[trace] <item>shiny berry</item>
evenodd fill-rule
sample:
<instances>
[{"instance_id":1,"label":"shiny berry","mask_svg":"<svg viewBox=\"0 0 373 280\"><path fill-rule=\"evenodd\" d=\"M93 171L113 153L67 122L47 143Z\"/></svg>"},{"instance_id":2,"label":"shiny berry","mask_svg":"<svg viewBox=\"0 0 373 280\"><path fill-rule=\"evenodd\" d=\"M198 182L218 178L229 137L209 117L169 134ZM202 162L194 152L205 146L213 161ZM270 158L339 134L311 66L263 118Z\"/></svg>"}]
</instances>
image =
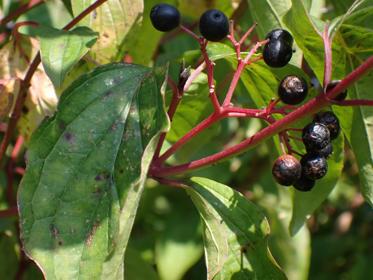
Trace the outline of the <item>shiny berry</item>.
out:
<instances>
[{"instance_id":1,"label":"shiny berry","mask_svg":"<svg viewBox=\"0 0 373 280\"><path fill-rule=\"evenodd\" d=\"M291 58L293 53L292 46L285 41L280 39L278 40L271 40L264 46L263 55L264 62L269 66L276 68L279 68L284 66L287 65Z\"/></svg>"},{"instance_id":2,"label":"shiny berry","mask_svg":"<svg viewBox=\"0 0 373 280\"><path fill-rule=\"evenodd\" d=\"M223 39L228 35L229 31L229 23L228 19L224 13L219 10L212 9L205 12L201 17L199 22L199 26L200 32L204 38L210 41L215 41L215 42L219 41Z\"/></svg>"},{"instance_id":3,"label":"shiny berry","mask_svg":"<svg viewBox=\"0 0 373 280\"><path fill-rule=\"evenodd\" d=\"M269 39L270 41L277 40L282 40L289 44L291 46L293 45L293 41L294 41L292 36L287 30L281 29L275 29L273 30L267 34L266 39Z\"/></svg>"},{"instance_id":4,"label":"shiny berry","mask_svg":"<svg viewBox=\"0 0 373 280\"><path fill-rule=\"evenodd\" d=\"M278 89L278 94L282 102L286 104L295 105L300 103L306 98L308 91L308 87L306 81L301 77L296 76L292 75L287 75L281 82Z\"/></svg>"},{"instance_id":5,"label":"shiny berry","mask_svg":"<svg viewBox=\"0 0 373 280\"><path fill-rule=\"evenodd\" d=\"M337 138L340 132L340 124L338 119L336 115L331 111L325 111L327 112L322 112L317 114L314 119L317 122L324 124L328 129L330 133L330 139L333 140Z\"/></svg>"},{"instance_id":6,"label":"shiny berry","mask_svg":"<svg viewBox=\"0 0 373 280\"><path fill-rule=\"evenodd\" d=\"M175 7L168 4L158 4L152 7L150 14L150 18L153 26L158 30L164 32L170 31L175 28L179 26L180 22L180 15L179 11Z\"/></svg>"},{"instance_id":7,"label":"shiny berry","mask_svg":"<svg viewBox=\"0 0 373 280\"><path fill-rule=\"evenodd\" d=\"M326 147L330 142L330 133L328 129L324 124L315 122L312 122L305 127L303 128L302 135L302 139L307 151L309 152L316 151L320 150Z\"/></svg>"},{"instance_id":8,"label":"shiny berry","mask_svg":"<svg viewBox=\"0 0 373 280\"><path fill-rule=\"evenodd\" d=\"M333 152L333 147L331 143L330 142L327 146L320 150L315 151L315 153L323 157L328 158Z\"/></svg>"},{"instance_id":9,"label":"shiny berry","mask_svg":"<svg viewBox=\"0 0 373 280\"><path fill-rule=\"evenodd\" d=\"M334 96L334 100L341 101L346 99L347 95L347 89L345 90L344 91L339 93L335 98ZM329 91L339 84L340 80L335 80L331 82L327 85L326 91Z\"/></svg>"},{"instance_id":10,"label":"shiny berry","mask_svg":"<svg viewBox=\"0 0 373 280\"><path fill-rule=\"evenodd\" d=\"M311 180L317 180L325 176L327 172L328 168L327 162L325 158L317 154L310 153L303 156L300 162L301 162L302 170L302 175Z\"/></svg>"},{"instance_id":11,"label":"shiny berry","mask_svg":"<svg viewBox=\"0 0 373 280\"><path fill-rule=\"evenodd\" d=\"M309 179L302 174L300 178L293 184L294 188L300 191L305 192L310 191L315 185L315 180L313 180Z\"/></svg>"},{"instance_id":12,"label":"shiny berry","mask_svg":"<svg viewBox=\"0 0 373 280\"><path fill-rule=\"evenodd\" d=\"M298 159L291 155L286 154L281 156L275 161L273 166L272 171L273 176L278 183L285 186L289 186L293 184L294 182L300 178L301 174L301 165Z\"/></svg>"}]
</instances>

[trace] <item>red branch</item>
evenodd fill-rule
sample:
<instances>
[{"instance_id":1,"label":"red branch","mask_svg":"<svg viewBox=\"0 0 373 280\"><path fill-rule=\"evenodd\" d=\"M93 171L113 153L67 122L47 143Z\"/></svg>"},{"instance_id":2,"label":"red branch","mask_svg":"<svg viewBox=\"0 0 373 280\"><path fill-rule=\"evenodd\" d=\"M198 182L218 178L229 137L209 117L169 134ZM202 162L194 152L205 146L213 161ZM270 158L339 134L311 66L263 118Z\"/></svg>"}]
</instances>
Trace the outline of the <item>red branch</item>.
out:
<instances>
[{"instance_id":1,"label":"red branch","mask_svg":"<svg viewBox=\"0 0 373 280\"><path fill-rule=\"evenodd\" d=\"M324 50L325 54L324 71L324 78L323 85L324 91L329 83L330 83L332 75L332 49L331 45L332 43L328 34L329 27L326 24L323 34Z\"/></svg>"},{"instance_id":2,"label":"red branch","mask_svg":"<svg viewBox=\"0 0 373 280\"><path fill-rule=\"evenodd\" d=\"M164 167L157 165L153 165L150 172L154 176L166 176L191 171L215 163L243 152L253 147L268 138L284 130L299 119L311 114L315 113L324 107L330 105L329 99L332 99L341 92L351 85L373 67L373 55L347 76L335 87L326 93L318 96L274 123L268 126L247 139L236 145L217 153L198 160L193 161L188 163L170 167Z\"/></svg>"},{"instance_id":3,"label":"red branch","mask_svg":"<svg viewBox=\"0 0 373 280\"><path fill-rule=\"evenodd\" d=\"M29 88L32 77L41 61L40 52L38 52L30 65L26 74L24 78L21 82L19 91L13 112L12 113L8 124L8 128L1 143L0 148L0 163L3 159L10 141L16 127L16 125L20 117L27 95L28 88ZM98 0L83 11L62 29L68 30L75 26L82 19L98 7L108 0Z\"/></svg>"},{"instance_id":4,"label":"red branch","mask_svg":"<svg viewBox=\"0 0 373 280\"><path fill-rule=\"evenodd\" d=\"M41 0L30 0L29 2L23 5L22 5L8 15L2 19L0 21L0 26L3 26L9 22L13 20L18 18L21 15L30 10L43 3L45 1Z\"/></svg>"},{"instance_id":5,"label":"red branch","mask_svg":"<svg viewBox=\"0 0 373 280\"><path fill-rule=\"evenodd\" d=\"M0 210L0 218L4 218L16 216L18 215L18 212L17 207L11 207L11 208L4 210Z\"/></svg>"}]
</instances>

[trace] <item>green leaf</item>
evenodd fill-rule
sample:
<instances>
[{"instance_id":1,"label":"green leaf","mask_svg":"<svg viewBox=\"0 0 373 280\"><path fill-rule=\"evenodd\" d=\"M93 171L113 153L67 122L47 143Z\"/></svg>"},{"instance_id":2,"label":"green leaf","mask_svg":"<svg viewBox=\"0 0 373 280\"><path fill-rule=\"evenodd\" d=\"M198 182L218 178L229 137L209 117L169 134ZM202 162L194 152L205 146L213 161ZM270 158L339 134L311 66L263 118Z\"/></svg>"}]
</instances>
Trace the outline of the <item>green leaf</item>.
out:
<instances>
[{"instance_id":1,"label":"green leaf","mask_svg":"<svg viewBox=\"0 0 373 280\"><path fill-rule=\"evenodd\" d=\"M13 230L8 230L5 232L0 232L0 275L9 279L14 279L15 275L16 276L18 264L19 263L18 256L19 253L17 243L18 242L15 229Z\"/></svg>"},{"instance_id":2,"label":"green leaf","mask_svg":"<svg viewBox=\"0 0 373 280\"><path fill-rule=\"evenodd\" d=\"M80 22L80 25L89 27L100 34L97 42L91 52L93 59L100 63L114 62L119 51L126 36L136 22L140 21L144 8L144 1L140 0L108 0L93 12L88 15ZM71 2L74 16L76 16L89 6L95 2L95 0L76 0Z\"/></svg>"},{"instance_id":3,"label":"green leaf","mask_svg":"<svg viewBox=\"0 0 373 280\"><path fill-rule=\"evenodd\" d=\"M98 34L87 27L78 27L70 31L65 31L43 26L39 26L31 30L31 34L38 36L40 43L41 59L45 70L55 87L61 87L66 75L89 50L93 46L97 39Z\"/></svg>"},{"instance_id":4,"label":"green leaf","mask_svg":"<svg viewBox=\"0 0 373 280\"><path fill-rule=\"evenodd\" d=\"M229 18L232 13L234 4L232 0L218 0L220 1L212 0L178 0L179 4L179 8L184 17L185 16L186 16L194 20L198 20L201 15L207 10L213 8L221 10L224 14L225 13Z\"/></svg>"},{"instance_id":5,"label":"green leaf","mask_svg":"<svg viewBox=\"0 0 373 280\"><path fill-rule=\"evenodd\" d=\"M137 251L129 246L127 249L125 257L124 279L129 280L136 280L140 279L153 280L158 280L159 278L153 267L141 257L141 254Z\"/></svg>"},{"instance_id":6,"label":"green leaf","mask_svg":"<svg viewBox=\"0 0 373 280\"><path fill-rule=\"evenodd\" d=\"M103 278L108 279L123 278L123 260L125 250L143 188L144 182L160 131L165 129L167 122L163 101L151 70L145 67L119 63L100 67L76 80L62 95L55 115L44 121L32 137L28 152L28 160L26 173L21 183L18 200L21 220L21 232L24 248L29 257L34 260L43 271L45 277L49 279Z\"/></svg>"},{"instance_id":7,"label":"green leaf","mask_svg":"<svg viewBox=\"0 0 373 280\"><path fill-rule=\"evenodd\" d=\"M291 235L295 235L302 227L304 223L308 218L321 204L329 195L336 185L342 171L343 165L344 138L340 136L333 141L333 152L332 156L328 160L328 170L327 175L323 178L317 181L315 187L311 191L307 192L301 192L294 189L293 206L293 211L292 218L290 224L290 231Z\"/></svg>"},{"instance_id":8,"label":"green leaf","mask_svg":"<svg viewBox=\"0 0 373 280\"><path fill-rule=\"evenodd\" d=\"M274 0L247 0L249 5L249 10L251 13L254 21L258 23L257 29L258 35L262 38L264 38L266 34L270 31L275 28L282 27L283 25L282 18L286 12L290 9L291 5L291 0L278 1Z\"/></svg>"},{"instance_id":9,"label":"green leaf","mask_svg":"<svg viewBox=\"0 0 373 280\"><path fill-rule=\"evenodd\" d=\"M324 49L323 42L320 31L315 24L308 13L306 8L301 0L292 0L292 7L283 19L285 24L292 34L297 44L303 52L305 60L306 60L315 74L319 81L323 82L324 72ZM333 52L333 78L338 79L344 76L345 72L345 58L342 52L341 46L334 41L332 46Z\"/></svg>"},{"instance_id":10,"label":"green leaf","mask_svg":"<svg viewBox=\"0 0 373 280\"><path fill-rule=\"evenodd\" d=\"M187 190L200 213L204 226L204 235L205 249L208 272L208 279L286 279L286 277L274 260L269 251L267 244L269 232L269 226L267 220L259 208L244 198L241 194L226 186L206 178L193 177L192 180L195 184L191 188Z\"/></svg>"},{"instance_id":11,"label":"green leaf","mask_svg":"<svg viewBox=\"0 0 373 280\"><path fill-rule=\"evenodd\" d=\"M190 201L187 197L189 204L182 203L185 201L178 200L177 204L165 218L165 222L164 229L156 240L155 257L158 272L162 280L178 280L182 279L184 274L202 257L203 253L202 237L200 228L199 217L197 212L190 203Z\"/></svg>"}]
</instances>

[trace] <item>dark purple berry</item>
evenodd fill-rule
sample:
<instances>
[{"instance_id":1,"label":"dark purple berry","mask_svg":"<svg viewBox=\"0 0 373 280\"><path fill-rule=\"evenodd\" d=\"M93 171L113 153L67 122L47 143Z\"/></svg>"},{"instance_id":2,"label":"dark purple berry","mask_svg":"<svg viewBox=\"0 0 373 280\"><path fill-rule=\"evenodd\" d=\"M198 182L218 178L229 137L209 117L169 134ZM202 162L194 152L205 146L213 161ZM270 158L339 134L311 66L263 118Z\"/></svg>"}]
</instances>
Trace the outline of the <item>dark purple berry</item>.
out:
<instances>
[{"instance_id":1,"label":"dark purple berry","mask_svg":"<svg viewBox=\"0 0 373 280\"><path fill-rule=\"evenodd\" d=\"M200 32L204 38L210 41L215 41L215 42L219 41L223 39L228 35L229 31L229 23L228 19L224 13L219 10L212 9L205 12L201 17L199 22L199 26Z\"/></svg>"},{"instance_id":2,"label":"dark purple berry","mask_svg":"<svg viewBox=\"0 0 373 280\"><path fill-rule=\"evenodd\" d=\"M300 191L305 192L309 191L313 188L315 184L315 180L313 180L309 179L302 174L300 178L293 184L294 188Z\"/></svg>"},{"instance_id":3,"label":"dark purple berry","mask_svg":"<svg viewBox=\"0 0 373 280\"><path fill-rule=\"evenodd\" d=\"M347 96L347 89L345 90L344 91L339 93L335 98L334 96L334 100L339 101L345 100ZM327 85L326 91L329 91L339 84L340 80L335 80L331 82Z\"/></svg>"},{"instance_id":4,"label":"dark purple berry","mask_svg":"<svg viewBox=\"0 0 373 280\"><path fill-rule=\"evenodd\" d=\"M179 26L180 22L180 14L178 10L178 9L171 5L167 4L158 4L152 7L150 14L150 18L153 26L158 30L164 32L170 31L175 28Z\"/></svg>"},{"instance_id":5,"label":"dark purple berry","mask_svg":"<svg viewBox=\"0 0 373 280\"><path fill-rule=\"evenodd\" d=\"M292 36L287 30L281 29L275 29L273 30L267 34L266 39L268 39L271 41L278 40L282 40L289 44L291 46L293 45L293 41L294 41Z\"/></svg>"},{"instance_id":6,"label":"dark purple berry","mask_svg":"<svg viewBox=\"0 0 373 280\"><path fill-rule=\"evenodd\" d=\"M286 104L295 105L300 103L306 98L308 91L308 87L306 81L301 77L300 77L293 75L287 75L281 82L278 89L278 94L282 102Z\"/></svg>"},{"instance_id":7,"label":"dark purple berry","mask_svg":"<svg viewBox=\"0 0 373 280\"><path fill-rule=\"evenodd\" d=\"M301 165L298 159L291 155L286 154L281 156L275 161L273 166L272 171L273 176L278 183L285 186L289 186L293 184L294 182L300 178L301 174Z\"/></svg>"},{"instance_id":8,"label":"dark purple berry","mask_svg":"<svg viewBox=\"0 0 373 280\"><path fill-rule=\"evenodd\" d=\"M280 39L278 40L270 40L264 47L263 54L263 58L265 62L267 65L275 68L279 68L284 66L287 65L291 58L293 53L292 46L285 41Z\"/></svg>"},{"instance_id":9,"label":"dark purple berry","mask_svg":"<svg viewBox=\"0 0 373 280\"><path fill-rule=\"evenodd\" d=\"M320 150L314 152L317 154L323 157L328 158L333 152L333 147L331 143L330 142L327 146Z\"/></svg>"},{"instance_id":10,"label":"dark purple berry","mask_svg":"<svg viewBox=\"0 0 373 280\"><path fill-rule=\"evenodd\" d=\"M330 142L330 133L328 129L324 124L316 122L312 122L305 127L303 128L302 135L302 139L307 151L310 152L317 151L322 149L326 147Z\"/></svg>"},{"instance_id":11,"label":"dark purple berry","mask_svg":"<svg viewBox=\"0 0 373 280\"><path fill-rule=\"evenodd\" d=\"M325 176L327 172L328 167L327 162L325 158L317 154L311 154L307 154L306 155L302 157L301 161L302 171L302 175L311 180L317 180Z\"/></svg>"},{"instance_id":12,"label":"dark purple berry","mask_svg":"<svg viewBox=\"0 0 373 280\"><path fill-rule=\"evenodd\" d=\"M317 122L324 124L329 129L330 135L330 139L333 140L337 138L340 132L340 124L338 119L336 115L331 111L327 111L325 112L321 112L316 115L314 119Z\"/></svg>"}]
</instances>

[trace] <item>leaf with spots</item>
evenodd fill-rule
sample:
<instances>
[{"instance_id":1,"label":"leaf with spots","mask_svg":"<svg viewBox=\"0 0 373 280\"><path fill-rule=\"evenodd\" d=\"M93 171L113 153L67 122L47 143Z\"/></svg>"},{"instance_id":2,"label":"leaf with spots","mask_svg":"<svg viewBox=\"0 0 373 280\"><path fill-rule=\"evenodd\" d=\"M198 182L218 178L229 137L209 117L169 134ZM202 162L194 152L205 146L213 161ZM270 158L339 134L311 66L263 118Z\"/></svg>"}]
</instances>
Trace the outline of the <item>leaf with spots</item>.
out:
<instances>
[{"instance_id":1,"label":"leaf with spots","mask_svg":"<svg viewBox=\"0 0 373 280\"><path fill-rule=\"evenodd\" d=\"M187 190L199 212L204 226L204 240L208 275L208 279L220 280L227 279L286 279L286 277L274 260L268 248L269 226L268 222L261 210L256 206L230 187L224 185L208 179L196 177L192 178L193 184L191 188Z\"/></svg>"},{"instance_id":2,"label":"leaf with spots","mask_svg":"<svg viewBox=\"0 0 373 280\"><path fill-rule=\"evenodd\" d=\"M77 79L62 95L55 115L45 120L32 136L28 152L26 173L21 183L18 199L21 223L21 236L26 254L37 263L47 279L69 279L92 278L117 279L123 277L123 262L125 250L134 219L149 165L153 155L157 138L167 125L167 118L162 97L151 69L145 67L125 64L113 64L101 67Z\"/></svg>"},{"instance_id":3,"label":"leaf with spots","mask_svg":"<svg viewBox=\"0 0 373 280\"><path fill-rule=\"evenodd\" d=\"M112 62L115 60L124 40L131 29L136 23L142 20L142 14L144 10L144 1L140 0L108 0L92 13L85 17L80 23L83 26L87 26L100 34L97 42L91 51L93 59L99 63L105 63ZM96 1L94 0L76 0L71 2L74 16L76 16Z\"/></svg>"}]
</instances>

